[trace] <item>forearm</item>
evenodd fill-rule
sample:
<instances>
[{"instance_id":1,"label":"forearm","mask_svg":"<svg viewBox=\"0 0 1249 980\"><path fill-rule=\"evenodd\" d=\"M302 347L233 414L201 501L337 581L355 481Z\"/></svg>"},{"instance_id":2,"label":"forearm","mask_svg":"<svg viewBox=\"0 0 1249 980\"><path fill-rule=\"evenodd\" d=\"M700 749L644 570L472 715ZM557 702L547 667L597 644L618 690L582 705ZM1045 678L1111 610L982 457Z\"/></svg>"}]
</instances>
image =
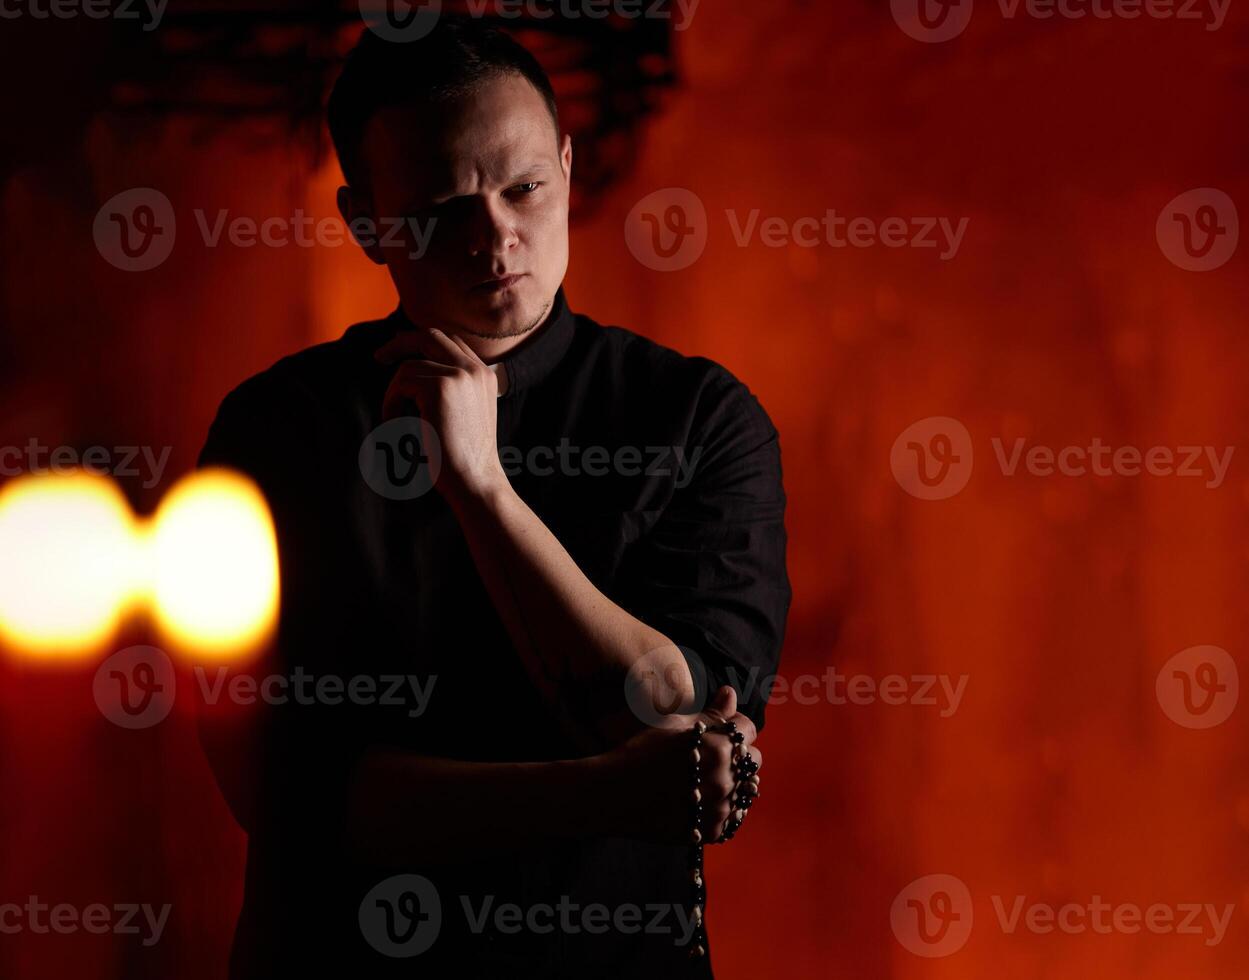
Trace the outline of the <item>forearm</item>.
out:
<instances>
[{"instance_id":1,"label":"forearm","mask_svg":"<svg viewBox=\"0 0 1249 980\"><path fill-rule=\"evenodd\" d=\"M411 863L433 865L477 858L516 849L539 840L612 835L620 830L615 823L619 805L610 801L614 777L604 757L545 762L485 763L430 757L392 748L377 748L367 752L356 767L349 793L346 830L348 847L361 859L380 864Z\"/></svg>"},{"instance_id":2,"label":"forearm","mask_svg":"<svg viewBox=\"0 0 1249 980\"><path fill-rule=\"evenodd\" d=\"M603 595L578 567L561 543L505 481L488 493L457 496L452 502L479 573L531 677L550 705L560 712L564 722L581 730L584 746L614 744L636 731L639 721L630 714L624 697L626 676L645 657L644 669L631 678L654 688L646 694L662 710L688 710L694 685L682 654L666 636L644 623Z\"/></svg>"}]
</instances>

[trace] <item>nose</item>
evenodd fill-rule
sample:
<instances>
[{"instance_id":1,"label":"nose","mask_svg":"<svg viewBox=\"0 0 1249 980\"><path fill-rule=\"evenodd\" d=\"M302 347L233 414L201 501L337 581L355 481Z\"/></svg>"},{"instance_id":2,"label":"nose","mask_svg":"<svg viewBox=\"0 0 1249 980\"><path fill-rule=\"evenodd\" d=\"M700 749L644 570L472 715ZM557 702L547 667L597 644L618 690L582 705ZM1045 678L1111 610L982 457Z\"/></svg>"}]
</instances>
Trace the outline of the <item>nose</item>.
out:
<instances>
[{"instance_id":1,"label":"nose","mask_svg":"<svg viewBox=\"0 0 1249 980\"><path fill-rule=\"evenodd\" d=\"M484 198L475 208L470 234L469 251L471 256L489 255L492 259L501 258L518 244L519 238L513 217L508 210L499 202Z\"/></svg>"}]
</instances>

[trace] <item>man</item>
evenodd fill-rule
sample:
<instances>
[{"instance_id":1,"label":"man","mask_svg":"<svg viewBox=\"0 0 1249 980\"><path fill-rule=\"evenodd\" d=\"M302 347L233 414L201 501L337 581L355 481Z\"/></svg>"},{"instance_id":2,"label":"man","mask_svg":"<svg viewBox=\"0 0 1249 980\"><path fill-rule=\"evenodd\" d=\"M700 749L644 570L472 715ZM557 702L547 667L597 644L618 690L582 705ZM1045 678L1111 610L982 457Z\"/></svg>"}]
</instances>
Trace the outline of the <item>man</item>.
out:
<instances>
[{"instance_id":1,"label":"man","mask_svg":"<svg viewBox=\"0 0 1249 980\"><path fill-rule=\"evenodd\" d=\"M234 977L286 977L307 969L347 976L711 976L710 958L695 910L691 842L731 837L758 789L756 736L766 696L758 681L775 673L789 602L778 435L750 392L722 368L570 312L561 285L567 266L571 138L561 133L551 85L532 56L503 33L448 18L420 43L391 45L365 32L330 97L329 125L346 181L338 204L371 261L387 265L401 304L392 316L285 359L227 395L199 461L243 470L257 480L275 514L282 568L282 613L274 652L255 673L302 679L311 696L266 699L263 712L204 718L203 737L224 791L249 838L246 890L232 957ZM691 754L694 722L713 726Z\"/></svg>"}]
</instances>

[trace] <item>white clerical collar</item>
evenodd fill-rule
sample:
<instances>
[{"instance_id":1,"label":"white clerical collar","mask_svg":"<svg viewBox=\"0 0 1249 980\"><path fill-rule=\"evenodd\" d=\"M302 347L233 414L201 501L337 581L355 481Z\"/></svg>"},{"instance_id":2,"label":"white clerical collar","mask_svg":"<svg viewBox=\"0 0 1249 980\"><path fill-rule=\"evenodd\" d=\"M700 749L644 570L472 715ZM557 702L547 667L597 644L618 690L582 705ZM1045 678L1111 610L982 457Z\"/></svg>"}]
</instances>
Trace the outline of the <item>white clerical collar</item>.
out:
<instances>
[{"instance_id":1,"label":"white clerical collar","mask_svg":"<svg viewBox=\"0 0 1249 980\"><path fill-rule=\"evenodd\" d=\"M498 380L498 396L501 397L508 391L509 379L506 365L502 362L497 362L490 365L491 370L494 372Z\"/></svg>"}]
</instances>

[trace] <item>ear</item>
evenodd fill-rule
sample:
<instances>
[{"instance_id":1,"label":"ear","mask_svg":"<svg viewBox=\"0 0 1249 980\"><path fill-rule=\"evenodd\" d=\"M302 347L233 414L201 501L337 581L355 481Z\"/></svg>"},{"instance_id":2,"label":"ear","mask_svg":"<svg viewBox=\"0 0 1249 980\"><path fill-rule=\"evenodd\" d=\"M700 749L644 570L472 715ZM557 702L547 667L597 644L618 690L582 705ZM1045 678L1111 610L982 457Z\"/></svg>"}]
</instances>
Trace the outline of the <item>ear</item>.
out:
<instances>
[{"instance_id":1,"label":"ear","mask_svg":"<svg viewBox=\"0 0 1249 980\"><path fill-rule=\"evenodd\" d=\"M566 181L570 181L571 177L572 161L572 142L570 134L564 133L562 139L560 154L561 167L565 177Z\"/></svg>"},{"instance_id":2,"label":"ear","mask_svg":"<svg viewBox=\"0 0 1249 980\"><path fill-rule=\"evenodd\" d=\"M372 262L379 265L385 265L384 254L379 244L380 237L378 232L377 223L372 213L371 203L361 194L348 186L341 186L337 192L337 204L339 211L353 238Z\"/></svg>"}]
</instances>

